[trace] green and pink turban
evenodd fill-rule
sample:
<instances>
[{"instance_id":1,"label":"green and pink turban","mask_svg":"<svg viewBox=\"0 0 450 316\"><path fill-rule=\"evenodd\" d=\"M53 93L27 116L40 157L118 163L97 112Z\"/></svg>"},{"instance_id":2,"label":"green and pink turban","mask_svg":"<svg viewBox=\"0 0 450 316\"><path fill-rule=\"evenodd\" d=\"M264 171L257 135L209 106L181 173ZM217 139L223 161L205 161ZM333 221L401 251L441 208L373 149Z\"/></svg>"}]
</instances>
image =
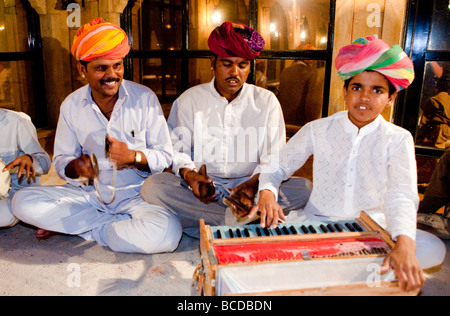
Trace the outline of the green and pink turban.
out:
<instances>
[{"instance_id":1,"label":"green and pink turban","mask_svg":"<svg viewBox=\"0 0 450 316\"><path fill-rule=\"evenodd\" d=\"M384 75L393 85L397 91L407 88L411 84L414 79L414 67L411 60L399 45L393 45L391 48L387 43L380 39L375 35L356 39L352 44L341 48L335 62L336 67L338 71L338 76L343 80L347 80L364 71L372 70Z\"/></svg>"},{"instance_id":2,"label":"green and pink turban","mask_svg":"<svg viewBox=\"0 0 450 316\"><path fill-rule=\"evenodd\" d=\"M211 51L218 56L227 57L240 57L249 60L256 58L264 48L265 42L261 35L258 32L243 24L228 22L224 22L223 24L212 31L208 40L208 45Z\"/></svg>"}]
</instances>

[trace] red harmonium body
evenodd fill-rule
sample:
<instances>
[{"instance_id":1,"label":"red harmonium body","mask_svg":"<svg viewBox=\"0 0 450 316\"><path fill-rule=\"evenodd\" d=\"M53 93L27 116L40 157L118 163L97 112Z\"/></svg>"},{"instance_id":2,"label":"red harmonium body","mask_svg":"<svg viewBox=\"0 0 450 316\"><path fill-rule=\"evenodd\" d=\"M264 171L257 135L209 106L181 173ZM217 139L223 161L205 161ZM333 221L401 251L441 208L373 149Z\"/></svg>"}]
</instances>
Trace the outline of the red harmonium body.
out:
<instances>
[{"instance_id":1,"label":"red harmonium body","mask_svg":"<svg viewBox=\"0 0 450 316\"><path fill-rule=\"evenodd\" d=\"M393 271L381 276L378 271L386 255L390 252L394 245L390 235L369 217L365 212L361 212L360 218L352 220L312 222L280 223L276 229L263 229L257 224L241 226L209 226L200 220L200 242L201 260L195 276L198 282L198 289L201 294L210 296L215 295L404 295L400 291ZM408 295L418 295L416 291Z\"/></svg>"}]
</instances>

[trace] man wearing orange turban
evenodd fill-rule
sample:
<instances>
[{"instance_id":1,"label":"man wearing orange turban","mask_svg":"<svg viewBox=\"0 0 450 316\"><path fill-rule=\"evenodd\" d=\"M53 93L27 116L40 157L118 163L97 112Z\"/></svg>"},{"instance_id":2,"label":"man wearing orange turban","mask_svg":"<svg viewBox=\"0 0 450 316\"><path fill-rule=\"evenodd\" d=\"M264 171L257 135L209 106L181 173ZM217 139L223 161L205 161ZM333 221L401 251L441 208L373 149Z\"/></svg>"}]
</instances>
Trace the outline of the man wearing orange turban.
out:
<instances>
[{"instance_id":1,"label":"man wearing orange turban","mask_svg":"<svg viewBox=\"0 0 450 316\"><path fill-rule=\"evenodd\" d=\"M145 178L151 174L161 172L171 165L173 152L167 125L157 97L149 88L123 79L124 72L123 59L130 50L126 34L121 28L98 18L80 28L73 42L72 53L79 62L77 66L81 76L87 80L88 84L69 95L62 104L55 139L54 162L57 173L68 185L26 190L13 202L15 215L25 222L40 228L38 238L48 237L54 232L77 235L89 240L93 240L118 252L151 253L172 251L176 249L181 238L181 226L175 215L161 207L148 204L140 197L140 188Z\"/></svg>"}]
</instances>

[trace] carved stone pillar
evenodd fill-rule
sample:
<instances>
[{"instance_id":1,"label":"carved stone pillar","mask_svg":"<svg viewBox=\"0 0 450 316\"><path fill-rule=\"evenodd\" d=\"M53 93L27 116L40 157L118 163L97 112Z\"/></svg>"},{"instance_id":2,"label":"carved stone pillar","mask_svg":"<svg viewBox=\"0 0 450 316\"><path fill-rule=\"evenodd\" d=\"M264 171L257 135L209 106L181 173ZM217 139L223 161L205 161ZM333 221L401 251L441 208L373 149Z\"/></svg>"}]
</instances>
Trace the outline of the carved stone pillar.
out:
<instances>
[{"instance_id":1,"label":"carved stone pillar","mask_svg":"<svg viewBox=\"0 0 450 316\"><path fill-rule=\"evenodd\" d=\"M57 122L59 115L59 109L62 102L72 91L72 80L70 75L71 71L70 54L69 28L67 25L67 21L68 12L64 10L55 10L57 0L29 0L32 7L36 10L40 17L40 26L42 41L44 70L45 74L46 96L49 123L51 127L56 127Z\"/></svg>"}]
</instances>

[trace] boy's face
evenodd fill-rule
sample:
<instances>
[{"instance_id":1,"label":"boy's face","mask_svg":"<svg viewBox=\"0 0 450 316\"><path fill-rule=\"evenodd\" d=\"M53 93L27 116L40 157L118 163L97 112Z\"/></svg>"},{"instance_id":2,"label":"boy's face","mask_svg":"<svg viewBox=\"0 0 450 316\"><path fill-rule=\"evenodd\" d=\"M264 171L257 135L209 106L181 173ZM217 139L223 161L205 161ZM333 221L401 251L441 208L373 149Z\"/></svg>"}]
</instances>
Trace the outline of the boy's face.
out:
<instances>
[{"instance_id":1,"label":"boy's face","mask_svg":"<svg viewBox=\"0 0 450 316\"><path fill-rule=\"evenodd\" d=\"M344 87L344 97L348 110L349 120L359 128L361 128L374 121L385 108L392 105L394 102L397 92L389 96L389 84L387 79L379 73L374 71L365 71L352 77L347 88Z\"/></svg>"}]
</instances>

